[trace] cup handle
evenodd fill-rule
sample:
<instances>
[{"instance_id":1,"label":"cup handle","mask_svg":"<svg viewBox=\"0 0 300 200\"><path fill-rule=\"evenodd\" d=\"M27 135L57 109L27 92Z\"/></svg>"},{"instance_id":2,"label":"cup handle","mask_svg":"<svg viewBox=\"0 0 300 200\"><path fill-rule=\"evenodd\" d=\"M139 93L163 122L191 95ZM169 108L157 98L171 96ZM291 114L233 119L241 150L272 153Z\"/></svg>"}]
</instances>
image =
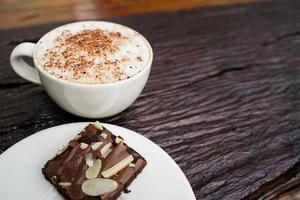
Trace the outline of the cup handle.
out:
<instances>
[{"instance_id":1,"label":"cup handle","mask_svg":"<svg viewBox=\"0 0 300 200\"><path fill-rule=\"evenodd\" d=\"M34 47L35 49L36 44L34 43L24 42L15 47L11 54L10 59L10 63L13 69L18 75L27 80L36 84L41 84L41 83L37 70L33 67L26 63L22 57L24 56L33 57Z\"/></svg>"}]
</instances>

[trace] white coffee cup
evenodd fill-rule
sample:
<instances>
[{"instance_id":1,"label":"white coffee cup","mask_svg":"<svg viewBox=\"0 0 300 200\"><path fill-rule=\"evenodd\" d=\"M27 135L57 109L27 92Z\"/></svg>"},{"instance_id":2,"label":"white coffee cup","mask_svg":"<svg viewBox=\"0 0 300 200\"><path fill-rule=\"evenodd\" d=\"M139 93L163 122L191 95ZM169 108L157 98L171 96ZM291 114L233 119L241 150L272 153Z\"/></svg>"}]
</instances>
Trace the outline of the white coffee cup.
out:
<instances>
[{"instance_id":1,"label":"white coffee cup","mask_svg":"<svg viewBox=\"0 0 300 200\"><path fill-rule=\"evenodd\" d=\"M137 98L143 89L145 85L149 75L152 63L153 55L152 48L146 39L142 36L148 47L145 51L149 51L149 60L140 72L127 79L111 83L99 84L84 84L72 82L54 77L44 70L37 62L37 52L47 49L51 43L47 43L49 37L54 37L57 30L75 26L92 26L101 28L103 26L121 26L128 29L130 28L115 23L99 21L84 21L64 25L52 30L43 36L36 44L27 42L22 43L15 47L11 54L10 61L12 67L17 74L29 81L37 84L41 84L52 99L63 109L75 115L90 118L102 118L112 116L121 112L130 106ZM30 66L23 60L23 56L33 57L34 67Z\"/></svg>"}]
</instances>

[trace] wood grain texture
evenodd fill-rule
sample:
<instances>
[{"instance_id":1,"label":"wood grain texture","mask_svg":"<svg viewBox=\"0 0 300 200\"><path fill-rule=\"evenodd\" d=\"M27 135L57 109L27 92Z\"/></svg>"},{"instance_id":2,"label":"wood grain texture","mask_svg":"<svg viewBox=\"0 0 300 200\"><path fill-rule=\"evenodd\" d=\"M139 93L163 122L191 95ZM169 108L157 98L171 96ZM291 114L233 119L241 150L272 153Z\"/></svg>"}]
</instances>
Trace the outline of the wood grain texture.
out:
<instances>
[{"instance_id":1,"label":"wood grain texture","mask_svg":"<svg viewBox=\"0 0 300 200\"><path fill-rule=\"evenodd\" d=\"M136 131L149 138L159 145L171 155L183 170L191 184L198 199L210 200L217 199L257 199L276 198L289 188L295 187L299 182L300 160L300 28L300 2L296 0L286 0L240 6L216 7L190 11L145 14L113 18L109 20L132 27L147 37L152 45L154 52L153 68L148 82L142 94L130 108L116 116L102 121L126 127ZM14 46L23 41L36 41L46 32L59 24L53 24L24 29L0 31L1 52L0 63L0 149L4 150L23 138L45 128L64 123L88 120L73 116L63 111L52 102L41 87L27 82L15 74L11 69L8 61L9 55Z\"/></svg>"},{"instance_id":2,"label":"wood grain texture","mask_svg":"<svg viewBox=\"0 0 300 200\"><path fill-rule=\"evenodd\" d=\"M172 11L180 9L189 9L197 7L220 5L238 3L246 3L258 1L264 1L262 0L145 0L85 0L81 1L75 0L53 0L49 1L33 0L2 0L0 3L0 29L7 28L24 27L24 26L41 24L60 21L72 20L76 20L99 19L105 17L126 15L135 13L159 11Z\"/></svg>"}]
</instances>

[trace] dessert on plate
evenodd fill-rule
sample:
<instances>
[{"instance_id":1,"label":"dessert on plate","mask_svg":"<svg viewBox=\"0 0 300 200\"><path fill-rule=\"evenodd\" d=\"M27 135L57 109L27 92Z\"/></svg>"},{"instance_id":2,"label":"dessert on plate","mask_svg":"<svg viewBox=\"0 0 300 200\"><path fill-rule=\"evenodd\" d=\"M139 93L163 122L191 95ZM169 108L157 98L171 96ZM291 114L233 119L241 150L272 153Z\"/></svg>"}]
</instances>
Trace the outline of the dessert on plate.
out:
<instances>
[{"instance_id":1,"label":"dessert on plate","mask_svg":"<svg viewBox=\"0 0 300 200\"><path fill-rule=\"evenodd\" d=\"M46 179L50 181L66 199L75 200L86 200L90 199L107 200L114 200L118 198L122 191L128 192L127 188L147 164L146 160L138 153L126 144L121 136L116 136L104 127L97 120L96 122L87 126L72 140L51 159L46 163L42 171Z\"/></svg>"}]
</instances>

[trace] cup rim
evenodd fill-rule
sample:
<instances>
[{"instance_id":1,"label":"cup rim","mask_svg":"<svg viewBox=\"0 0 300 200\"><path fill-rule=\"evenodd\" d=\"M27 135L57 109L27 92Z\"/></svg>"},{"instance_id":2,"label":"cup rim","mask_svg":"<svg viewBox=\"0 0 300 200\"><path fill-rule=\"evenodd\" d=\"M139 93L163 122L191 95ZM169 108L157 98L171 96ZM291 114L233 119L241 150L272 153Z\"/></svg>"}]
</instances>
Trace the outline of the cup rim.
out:
<instances>
[{"instance_id":1,"label":"cup rim","mask_svg":"<svg viewBox=\"0 0 300 200\"><path fill-rule=\"evenodd\" d=\"M91 20L93 21L81 21L69 23L62 25L50 30L41 37L36 44L33 55L33 62L35 66L35 67L38 71L40 73L54 81L71 86L82 87L108 87L133 81L137 79L141 76L143 76L147 70L151 68L152 63L153 59L153 51L151 46L147 39L141 34L133 29L127 26L112 22L99 20L100 21ZM46 72L36 61L36 53L38 50L38 46L42 40L48 36L51 33L58 29L68 25L78 24L85 23L100 23L104 23L121 26L123 27L131 30L138 33L144 41L149 50L150 56L149 54L149 59L148 61L142 69L142 70L137 73L131 77L121 80L115 82L103 83L90 84L74 82L65 80L64 79L60 79Z\"/></svg>"}]
</instances>

